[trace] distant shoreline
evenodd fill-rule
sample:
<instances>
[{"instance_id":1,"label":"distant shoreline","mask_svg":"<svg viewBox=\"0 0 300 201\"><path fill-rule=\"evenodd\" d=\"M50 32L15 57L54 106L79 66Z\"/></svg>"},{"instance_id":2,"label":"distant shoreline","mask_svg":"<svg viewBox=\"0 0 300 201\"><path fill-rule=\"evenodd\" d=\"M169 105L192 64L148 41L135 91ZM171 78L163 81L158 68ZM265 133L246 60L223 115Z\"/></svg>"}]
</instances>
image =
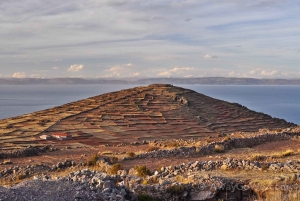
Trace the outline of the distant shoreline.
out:
<instances>
[{"instance_id":1,"label":"distant shoreline","mask_svg":"<svg viewBox=\"0 0 300 201\"><path fill-rule=\"evenodd\" d=\"M195 85L300 85L300 79L269 79L247 78L238 78L216 77L199 77L197 78L139 78L124 78L118 79L90 78L92 79L86 78L0 78L0 85L31 85L42 84L46 85L57 84L96 84L96 85L100 84L104 85L105 84L117 85L124 84L122 85L133 84L141 84L148 85L154 83L184 84Z\"/></svg>"}]
</instances>

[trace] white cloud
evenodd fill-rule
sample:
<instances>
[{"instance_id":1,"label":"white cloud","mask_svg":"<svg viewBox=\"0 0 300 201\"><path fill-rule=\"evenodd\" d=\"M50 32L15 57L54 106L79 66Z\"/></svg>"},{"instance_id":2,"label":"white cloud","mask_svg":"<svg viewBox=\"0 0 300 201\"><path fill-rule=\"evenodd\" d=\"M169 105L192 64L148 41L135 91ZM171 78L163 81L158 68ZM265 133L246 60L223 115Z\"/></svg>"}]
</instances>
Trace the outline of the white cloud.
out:
<instances>
[{"instance_id":1,"label":"white cloud","mask_svg":"<svg viewBox=\"0 0 300 201\"><path fill-rule=\"evenodd\" d=\"M26 73L24 72L18 72L14 73L12 77L15 78L25 78L26 77Z\"/></svg>"},{"instance_id":2,"label":"white cloud","mask_svg":"<svg viewBox=\"0 0 300 201\"><path fill-rule=\"evenodd\" d=\"M35 74L31 74L30 77L33 78L45 78L46 76L45 75Z\"/></svg>"},{"instance_id":3,"label":"white cloud","mask_svg":"<svg viewBox=\"0 0 300 201\"><path fill-rule=\"evenodd\" d=\"M267 69L257 68L259 69L255 69L249 72L251 73L248 74L253 75L258 77L265 76L263 77L273 76L279 74L279 71L275 69Z\"/></svg>"},{"instance_id":4,"label":"white cloud","mask_svg":"<svg viewBox=\"0 0 300 201\"><path fill-rule=\"evenodd\" d=\"M263 70L261 71L261 75L270 76L272 76L278 73L278 71L276 70L271 70L267 69L269 70Z\"/></svg>"},{"instance_id":5,"label":"white cloud","mask_svg":"<svg viewBox=\"0 0 300 201\"><path fill-rule=\"evenodd\" d=\"M212 55L207 54L203 57L207 59L217 58L217 56L214 56Z\"/></svg>"},{"instance_id":6,"label":"white cloud","mask_svg":"<svg viewBox=\"0 0 300 201\"><path fill-rule=\"evenodd\" d=\"M165 70L162 72L158 73L158 76L164 77L179 76L179 77L190 76L191 72L194 71L195 71L195 69L190 67L175 67L169 70Z\"/></svg>"},{"instance_id":7,"label":"white cloud","mask_svg":"<svg viewBox=\"0 0 300 201\"><path fill-rule=\"evenodd\" d=\"M262 68L258 68L248 71L232 71L227 74L231 77L239 77L256 78L281 78L286 77L284 78L292 77L294 77L290 75L290 74L279 71L277 69Z\"/></svg>"},{"instance_id":8,"label":"white cloud","mask_svg":"<svg viewBox=\"0 0 300 201\"><path fill-rule=\"evenodd\" d=\"M105 77L134 77L139 75L139 72L136 72L137 69L132 65L134 64L129 63L127 64L121 65L117 65L111 67L111 68L104 70L107 72L109 72L109 74L105 74Z\"/></svg>"},{"instance_id":9,"label":"white cloud","mask_svg":"<svg viewBox=\"0 0 300 201\"><path fill-rule=\"evenodd\" d=\"M3 47L0 51L1 62L15 69L8 68L1 70L2 74L11 76L13 72L17 72L19 68L28 69L27 73L36 72L42 65L49 66L51 71L46 75L51 77L75 75L71 72L81 72L76 74L93 77L96 72L110 73L104 70L112 66L111 62L122 64L130 63L141 67L129 70L125 69L114 72L122 76L134 75L138 71L140 76L150 75L157 76L158 72L151 74L150 68L163 68L167 71L175 66L193 66L197 68L209 69L213 67L221 69L227 68L224 76L233 71L242 74L250 73L251 69L269 65L266 69L277 68L278 72L267 71L259 71L260 76L278 75L279 71L291 73L294 77L298 71L300 59L298 50L300 45L299 37L299 14L300 4L296 1L263 0L255 1L184 0L150 1L150 2L134 0L106 0L96 1L92 0L85 3L79 0L65 2L36 0L16 1L11 0L0 2L2 25L0 43ZM67 61L80 62L86 66L83 70L69 65L62 69ZM60 70L54 72L53 66L59 66ZM135 52L143 52L145 55L134 55ZM101 63L101 67L96 66L95 63ZM166 72L166 74L177 74L174 72ZM215 76L221 75L216 72ZM22 16L21 21L18 16Z\"/></svg>"},{"instance_id":10,"label":"white cloud","mask_svg":"<svg viewBox=\"0 0 300 201\"><path fill-rule=\"evenodd\" d=\"M81 64L73 64L75 65L71 65L68 69L69 72L77 72L83 69L85 67Z\"/></svg>"},{"instance_id":11,"label":"white cloud","mask_svg":"<svg viewBox=\"0 0 300 201\"><path fill-rule=\"evenodd\" d=\"M60 67L54 67L51 69L56 70L60 69L58 68Z\"/></svg>"}]
</instances>

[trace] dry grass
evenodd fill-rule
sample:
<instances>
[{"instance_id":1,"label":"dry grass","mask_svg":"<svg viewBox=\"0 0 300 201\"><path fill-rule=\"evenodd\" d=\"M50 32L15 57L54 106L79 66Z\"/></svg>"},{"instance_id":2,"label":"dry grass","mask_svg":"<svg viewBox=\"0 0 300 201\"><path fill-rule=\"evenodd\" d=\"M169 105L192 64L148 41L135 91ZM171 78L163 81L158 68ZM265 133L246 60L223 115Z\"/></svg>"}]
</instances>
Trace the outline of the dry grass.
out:
<instances>
[{"instance_id":1,"label":"dry grass","mask_svg":"<svg viewBox=\"0 0 300 201\"><path fill-rule=\"evenodd\" d=\"M251 154L250 160L253 161L259 161L264 160L265 157L259 154L253 154L252 156Z\"/></svg>"},{"instance_id":2,"label":"dry grass","mask_svg":"<svg viewBox=\"0 0 300 201\"><path fill-rule=\"evenodd\" d=\"M114 153L111 151L104 151L100 153L98 154L100 155L112 155Z\"/></svg>"},{"instance_id":3,"label":"dry grass","mask_svg":"<svg viewBox=\"0 0 300 201\"><path fill-rule=\"evenodd\" d=\"M288 150L287 150L283 152L282 152L281 156L282 154L282 157L285 157L290 156L294 154L294 151L290 149Z\"/></svg>"},{"instance_id":4,"label":"dry grass","mask_svg":"<svg viewBox=\"0 0 300 201\"><path fill-rule=\"evenodd\" d=\"M7 159L3 161L4 166L5 165L11 164L14 163L10 160L12 159Z\"/></svg>"},{"instance_id":5,"label":"dry grass","mask_svg":"<svg viewBox=\"0 0 300 201\"><path fill-rule=\"evenodd\" d=\"M96 154L94 154L94 155L90 157L87 161L87 165L90 166L95 166L97 163L98 159L98 155Z\"/></svg>"},{"instance_id":6,"label":"dry grass","mask_svg":"<svg viewBox=\"0 0 300 201\"><path fill-rule=\"evenodd\" d=\"M147 151L147 152L158 151L159 149L159 147L149 147Z\"/></svg>"},{"instance_id":7,"label":"dry grass","mask_svg":"<svg viewBox=\"0 0 300 201\"><path fill-rule=\"evenodd\" d=\"M126 155L128 156L126 157L133 158L137 155L136 154L132 152L128 152Z\"/></svg>"},{"instance_id":8,"label":"dry grass","mask_svg":"<svg viewBox=\"0 0 300 201\"><path fill-rule=\"evenodd\" d=\"M256 200L281 201L285 200L288 201L299 201L300 195L300 190L298 189L291 190L287 191L283 191L278 189L272 189L274 190L270 190L264 191L262 190L258 192L256 192L257 196L257 198Z\"/></svg>"},{"instance_id":9,"label":"dry grass","mask_svg":"<svg viewBox=\"0 0 300 201\"><path fill-rule=\"evenodd\" d=\"M294 155L295 153L293 150L289 149L283 152L278 152L271 155L272 158L282 158Z\"/></svg>"}]
</instances>

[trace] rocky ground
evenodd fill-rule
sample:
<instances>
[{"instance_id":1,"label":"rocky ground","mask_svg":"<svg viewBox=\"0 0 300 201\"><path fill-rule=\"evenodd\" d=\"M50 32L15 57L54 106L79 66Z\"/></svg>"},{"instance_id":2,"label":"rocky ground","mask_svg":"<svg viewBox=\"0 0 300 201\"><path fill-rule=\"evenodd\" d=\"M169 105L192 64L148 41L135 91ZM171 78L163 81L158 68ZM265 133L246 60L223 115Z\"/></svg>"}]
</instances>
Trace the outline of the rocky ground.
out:
<instances>
[{"instance_id":1,"label":"rocky ground","mask_svg":"<svg viewBox=\"0 0 300 201\"><path fill-rule=\"evenodd\" d=\"M148 141L134 142L130 144L121 144L114 146L105 146L90 148L70 149L66 148L60 149L50 146L40 148L32 147L22 150L6 152L0 156L6 156L10 154L17 158L5 158L0 164L0 180L3 187L0 187L0 200L128 200L228 200L232 201L249 200L285 200L294 201L299 198L300 170L300 158L299 127L278 131L265 130L254 133L237 133L233 135L216 138L209 138L204 142L200 140ZM92 164L88 164L94 154L97 154L97 160ZM142 172L136 167L143 167ZM25 153L24 157L20 157L21 153ZM112 171L116 164L120 165ZM34 156L28 157L31 153Z\"/></svg>"},{"instance_id":2,"label":"rocky ground","mask_svg":"<svg viewBox=\"0 0 300 201\"><path fill-rule=\"evenodd\" d=\"M85 169L74 171L63 177L57 177L51 176L51 171L55 171L59 167L64 169L68 168L74 168L75 164L70 161L62 162L54 167L48 167L42 176L34 176L32 180L22 182L15 186L8 188L0 187L0 200L6 201L15 200L52 200L108 200L113 201L120 200L143 200L148 196L155 200L230 200L235 201L250 200L254 200L258 198L257 194L254 190L259 187L257 183L218 176L214 176L212 170L221 170L226 171L233 170L249 170L254 171L258 174L263 171L267 173L281 172L281 176L274 177L272 183L268 187L262 186L265 192L274 188L289 188L291 193L287 196L300 196L297 188L300 183L300 161L289 161L285 163L272 163L254 162L238 159L227 158L226 160L220 161L190 162L187 164L183 163L179 165L175 166L162 167L153 172L146 172L143 174L136 168L132 168L128 171L124 170L118 170L116 174L110 175L100 171ZM102 160L98 160L97 166L106 166L111 168L112 166ZM10 174L7 172L13 172L14 168L1 172L1 175ZM36 167L27 167L27 171L33 170ZM282 193L281 197L286 196Z\"/></svg>"}]
</instances>

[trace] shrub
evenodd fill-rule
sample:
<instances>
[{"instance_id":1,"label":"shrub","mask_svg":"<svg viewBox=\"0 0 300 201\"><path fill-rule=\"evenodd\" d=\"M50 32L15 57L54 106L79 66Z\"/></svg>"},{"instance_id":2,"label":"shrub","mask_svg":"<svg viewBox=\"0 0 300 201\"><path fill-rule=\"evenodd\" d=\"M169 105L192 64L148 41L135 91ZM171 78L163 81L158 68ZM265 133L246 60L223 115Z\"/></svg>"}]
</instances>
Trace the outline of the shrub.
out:
<instances>
[{"instance_id":1,"label":"shrub","mask_svg":"<svg viewBox=\"0 0 300 201\"><path fill-rule=\"evenodd\" d=\"M220 168L222 170L227 170L228 169L227 165L223 164Z\"/></svg>"},{"instance_id":2,"label":"shrub","mask_svg":"<svg viewBox=\"0 0 300 201\"><path fill-rule=\"evenodd\" d=\"M131 152L127 153L127 156L130 158L134 158L135 157L135 153Z\"/></svg>"},{"instance_id":3,"label":"shrub","mask_svg":"<svg viewBox=\"0 0 300 201\"><path fill-rule=\"evenodd\" d=\"M26 178L26 175L24 174L19 174L21 175L17 175L16 178L18 180L22 180Z\"/></svg>"},{"instance_id":4,"label":"shrub","mask_svg":"<svg viewBox=\"0 0 300 201\"><path fill-rule=\"evenodd\" d=\"M179 195L183 193L186 189L185 186L181 185L175 185L167 187L166 191L172 195Z\"/></svg>"},{"instance_id":5,"label":"shrub","mask_svg":"<svg viewBox=\"0 0 300 201\"><path fill-rule=\"evenodd\" d=\"M118 162L118 158L116 157L111 157L110 159L112 163L114 163Z\"/></svg>"},{"instance_id":6,"label":"shrub","mask_svg":"<svg viewBox=\"0 0 300 201\"><path fill-rule=\"evenodd\" d=\"M148 180L144 179L142 182L143 185L147 185L148 184Z\"/></svg>"},{"instance_id":7,"label":"shrub","mask_svg":"<svg viewBox=\"0 0 300 201\"><path fill-rule=\"evenodd\" d=\"M224 146L222 145L215 145L214 151L218 153L224 152Z\"/></svg>"},{"instance_id":8,"label":"shrub","mask_svg":"<svg viewBox=\"0 0 300 201\"><path fill-rule=\"evenodd\" d=\"M98 160L98 155L96 154L95 153L92 157L87 160L87 165L90 166L95 166Z\"/></svg>"},{"instance_id":9,"label":"shrub","mask_svg":"<svg viewBox=\"0 0 300 201\"><path fill-rule=\"evenodd\" d=\"M179 175L177 175L176 178L177 181L181 183L183 183L185 180L183 176Z\"/></svg>"},{"instance_id":10,"label":"shrub","mask_svg":"<svg viewBox=\"0 0 300 201\"><path fill-rule=\"evenodd\" d=\"M117 174L118 171L123 169L122 165L119 163L115 163L117 164L113 164L109 170L109 173L112 174Z\"/></svg>"},{"instance_id":11,"label":"shrub","mask_svg":"<svg viewBox=\"0 0 300 201\"><path fill-rule=\"evenodd\" d=\"M255 161L259 161L264 159L264 157L259 154L253 154L250 158L250 160Z\"/></svg>"},{"instance_id":12,"label":"shrub","mask_svg":"<svg viewBox=\"0 0 300 201\"><path fill-rule=\"evenodd\" d=\"M266 164L262 164L261 168L263 172L264 171L268 169L268 167Z\"/></svg>"},{"instance_id":13,"label":"shrub","mask_svg":"<svg viewBox=\"0 0 300 201\"><path fill-rule=\"evenodd\" d=\"M153 199L150 195L144 194L139 194L138 197L138 201L153 201Z\"/></svg>"},{"instance_id":14,"label":"shrub","mask_svg":"<svg viewBox=\"0 0 300 201\"><path fill-rule=\"evenodd\" d=\"M154 177L149 178L148 182L152 184L158 183L157 177L156 176L152 176Z\"/></svg>"},{"instance_id":15,"label":"shrub","mask_svg":"<svg viewBox=\"0 0 300 201\"><path fill-rule=\"evenodd\" d=\"M149 169L145 166L135 166L135 170L137 171L137 176L141 177L145 177L149 175L151 175L151 173Z\"/></svg>"}]
</instances>

